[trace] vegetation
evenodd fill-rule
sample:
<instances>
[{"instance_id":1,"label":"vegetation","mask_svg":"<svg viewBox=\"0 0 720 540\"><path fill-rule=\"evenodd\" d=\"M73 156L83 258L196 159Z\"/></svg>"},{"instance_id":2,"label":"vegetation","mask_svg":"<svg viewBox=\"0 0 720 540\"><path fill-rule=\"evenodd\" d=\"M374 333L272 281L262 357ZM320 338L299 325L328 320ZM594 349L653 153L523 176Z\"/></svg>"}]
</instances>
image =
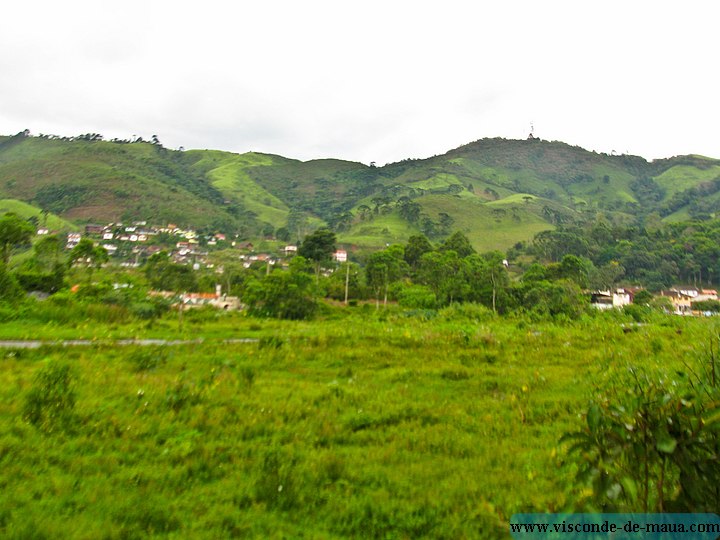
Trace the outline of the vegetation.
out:
<instances>
[{"instance_id":1,"label":"vegetation","mask_svg":"<svg viewBox=\"0 0 720 540\"><path fill-rule=\"evenodd\" d=\"M75 222L145 220L197 227L249 239L272 236L286 242L300 241L318 227L328 227L342 243L374 248L405 241L419 233L438 243L460 229L477 251L508 248L558 226L586 223L601 214L611 223L642 225L648 217L669 222L712 219L720 205L720 162L691 155L650 162L638 157L598 154L557 142L484 139L424 160L408 160L379 167L332 159L303 162L272 155L254 153L236 154L211 150L173 151L152 140L104 141L98 133L73 137L32 136L24 132L0 141L0 193L15 209L45 219L52 229L59 229L60 217Z\"/></svg>"},{"instance_id":2,"label":"vegetation","mask_svg":"<svg viewBox=\"0 0 720 540\"><path fill-rule=\"evenodd\" d=\"M714 318L679 318L667 314L667 299L639 292L635 304L611 312L591 311L587 291L635 283L653 291L680 281L716 284L720 273L720 220L714 219L715 161L691 156L649 163L637 157L596 155L558 142L482 140L433 158L372 167L334 160L299 162L273 155L167 151L158 140L104 142L97 133L66 140L22 134L0 139L0 188L5 195L34 202L41 213L4 213L0 218L0 340L41 340L0 351L0 536L10 538L216 538L233 537L508 538L508 520L514 512L639 511L710 512L720 505L718 352L720 328ZM81 222L104 203L103 215L142 217L159 196L158 217L199 225L201 241L219 229L273 248L298 240L298 255L288 260L242 258L232 249L211 253L214 265L198 270L161 250L137 268L109 264L106 250L85 236L69 251L62 236L32 234L51 210ZM181 292L214 290L218 283L242 300L244 310L178 309ZM339 265L330 259L338 243L350 240L374 249L349 250L354 260ZM718 313L718 301L700 300L694 309ZM695 218L677 223L678 211Z\"/></svg>"},{"instance_id":3,"label":"vegetation","mask_svg":"<svg viewBox=\"0 0 720 540\"><path fill-rule=\"evenodd\" d=\"M619 313L583 317L565 324L520 318L496 318L490 310L455 304L428 317L418 310L333 309L312 323L258 319L238 314L188 313L181 330L175 314L155 319L152 326L103 321L104 314L85 327L80 316L65 324L39 322L40 306L29 310L20 326L0 325L4 337L31 335L51 340L66 332L98 340L95 347L4 350L0 406L2 536L13 538L28 534L67 537L176 537L286 536L365 537L506 538L509 515L518 511L569 511L596 508L617 490L613 508L643 511L647 492L648 508L658 508L659 476L664 461L663 508L707 509L718 470L712 454L712 413L698 386L690 407L677 407L663 392L687 400L682 382L708 366L707 343L718 338L715 322L654 316L650 324L625 332L632 319ZM575 455L565 434L601 429L611 438L617 421L638 422L636 439L599 449L616 457L602 462L611 484L594 484L595 476L576 478L576 473L596 465L592 452ZM135 336L205 339L167 347L113 346L107 338ZM705 418L706 448L691 443L688 423L700 413ZM641 391L629 395L620 389L628 361L637 367ZM669 431L658 431L652 426L667 412L678 418ZM644 447L649 461L650 477L632 464ZM226 338L254 338L254 343L223 343ZM611 415L615 407L624 407L627 419ZM635 400L643 416L634 416L629 400ZM657 369L666 375L649 387Z\"/></svg>"}]
</instances>

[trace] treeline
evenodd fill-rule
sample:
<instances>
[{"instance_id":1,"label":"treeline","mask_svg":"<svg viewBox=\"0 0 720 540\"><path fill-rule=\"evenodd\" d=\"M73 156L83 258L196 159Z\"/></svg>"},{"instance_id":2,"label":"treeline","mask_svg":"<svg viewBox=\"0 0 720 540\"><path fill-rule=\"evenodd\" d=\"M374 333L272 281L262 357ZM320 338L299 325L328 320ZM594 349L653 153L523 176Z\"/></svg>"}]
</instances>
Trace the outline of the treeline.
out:
<instances>
[{"instance_id":1,"label":"treeline","mask_svg":"<svg viewBox=\"0 0 720 540\"><path fill-rule=\"evenodd\" d=\"M669 224L664 224L657 219L646 219L645 226L635 225L614 225L601 218L593 222L582 225L560 225L556 230L539 233L529 244L518 244L510 252L510 256L529 255L541 261L558 262L567 254L582 258L599 269L614 269L615 279L630 284L640 285L654 292L680 282L697 285L715 283L720 275L720 220L697 221Z\"/></svg>"},{"instance_id":2,"label":"treeline","mask_svg":"<svg viewBox=\"0 0 720 540\"><path fill-rule=\"evenodd\" d=\"M512 279L505 255L497 251L479 254L461 232L456 232L443 242L435 245L423 235L412 236L405 245L393 245L369 255L362 266L352 262L340 264L331 271L330 258L334 250L335 234L326 229L320 229L306 238L287 270L277 269L270 271L266 264L258 263L243 272L237 272L230 284L232 291L242 297L251 314L294 319L311 317L319 309L319 299L327 298L354 304L360 301L371 301L377 309L393 301L408 309L430 311L458 303L478 304L495 313L531 312L538 316L579 316L588 306L588 300L582 290L593 276L593 265L578 257L566 256L559 264L535 265L519 280ZM321 238L325 248L316 248Z\"/></svg>"}]
</instances>

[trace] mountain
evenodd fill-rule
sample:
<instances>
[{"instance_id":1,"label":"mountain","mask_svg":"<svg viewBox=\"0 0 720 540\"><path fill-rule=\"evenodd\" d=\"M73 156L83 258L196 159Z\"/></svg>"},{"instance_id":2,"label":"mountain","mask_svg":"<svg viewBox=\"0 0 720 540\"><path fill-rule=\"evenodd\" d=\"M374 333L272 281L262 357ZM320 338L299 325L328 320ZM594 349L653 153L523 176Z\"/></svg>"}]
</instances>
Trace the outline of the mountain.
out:
<instances>
[{"instance_id":1,"label":"mountain","mask_svg":"<svg viewBox=\"0 0 720 540\"><path fill-rule=\"evenodd\" d=\"M247 238L273 234L292 241L320 225L328 225L337 231L340 242L370 248L404 240L420 231L437 240L457 229L465 233L477 249L505 248L565 222L593 218L598 212L613 220L632 221L654 215L667 221L709 217L720 211L720 161L700 156L682 156L649 162L638 156L600 154L556 141L483 139L427 159L403 161L379 167L335 159L303 161L252 152L241 154L212 150L172 151L159 144L139 141L104 141L94 133L73 138L33 137L25 133L0 137L0 197L7 205L23 203L34 206L25 212L48 212L72 223L144 220L227 232Z\"/></svg>"}]
</instances>

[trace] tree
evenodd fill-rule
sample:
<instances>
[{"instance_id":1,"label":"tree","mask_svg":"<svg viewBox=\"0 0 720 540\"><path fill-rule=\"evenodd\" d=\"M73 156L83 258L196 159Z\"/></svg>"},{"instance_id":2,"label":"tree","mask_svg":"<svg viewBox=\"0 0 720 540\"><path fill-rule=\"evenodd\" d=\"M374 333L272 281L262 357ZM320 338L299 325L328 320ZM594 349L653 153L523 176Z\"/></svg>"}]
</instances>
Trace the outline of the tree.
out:
<instances>
[{"instance_id":1,"label":"tree","mask_svg":"<svg viewBox=\"0 0 720 540\"><path fill-rule=\"evenodd\" d=\"M464 299L469 291L469 284L462 269L462 261L454 250L428 252L421 256L418 271L418 279L420 283L428 286L433 292L440 303L445 304Z\"/></svg>"},{"instance_id":2,"label":"tree","mask_svg":"<svg viewBox=\"0 0 720 540\"><path fill-rule=\"evenodd\" d=\"M472 254L476 253L469 240L462 232L456 231L440 246L439 251L455 251L460 258L466 257Z\"/></svg>"},{"instance_id":3,"label":"tree","mask_svg":"<svg viewBox=\"0 0 720 540\"><path fill-rule=\"evenodd\" d=\"M433 251L433 247L427 237L421 234L422 235L414 235L409 238L404 251L404 258L407 264L413 269L417 269L419 263L422 256L426 253Z\"/></svg>"},{"instance_id":4,"label":"tree","mask_svg":"<svg viewBox=\"0 0 720 540\"><path fill-rule=\"evenodd\" d=\"M23 294L23 291L15 277L9 272L7 270L5 266L0 266L0 301L6 301L13 302L21 298Z\"/></svg>"},{"instance_id":5,"label":"tree","mask_svg":"<svg viewBox=\"0 0 720 540\"><path fill-rule=\"evenodd\" d=\"M52 268L60 262L60 257L63 247L61 238L57 235L49 235L42 238L34 244L33 248L34 252L34 257L41 270L48 270Z\"/></svg>"},{"instance_id":6,"label":"tree","mask_svg":"<svg viewBox=\"0 0 720 540\"><path fill-rule=\"evenodd\" d=\"M101 246L95 246L93 242L87 238L82 238L78 244L73 249L70 254L69 265L79 263L87 266L88 272L88 285L92 280L93 270L99 267L108 260L108 255L106 250Z\"/></svg>"},{"instance_id":7,"label":"tree","mask_svg":"<svg viewBox=\"0 0 720 540\"><path fill-rule=\"evenodd\" d=\"M335 233L326 228L321 228L306 237L298 249L298 255L307 259L315 263L316 269L316 275L319 275L320 265L324 263L328 263L332 260L332 256L335 251L336 236Z\"/></svg>"},{"instance_id":8,"label":"tree","mask_svg":"<svg viewBox=\"0 0 720 540\"><path fill-rule=\"evenodd\" d=\"M0 219L0 256L4 265L7 266L12 249L25 244L29 243L34 232L32 225L13 213L6 213Z\"/></svg>"},{"instance_id":9,"label":"tree","mask_svg":"<svg viewBox=\"0 0 720 540\"><path fill-rule=\"evenodd\" d=\"M440 227L443 233L447 233L450 229L454 223L454 219L448 214L442 211L439 215L440 222Z\"/></svg>"},{"instance_id":10,"label":"tree","mask_svg":"<svg viewBox=\"0 0 720 540\"><path fill-rule=\"evenodd\" d=\"M303 272L276 270L261 278L251 280L247 287L243 300L246 304L250 314L268 317L296 320L312 318L318 306L311 276Z\"/></svg>"},{"instance_id":11,"label":"tree","mask_svg":"<svg viewBox=\"0 0 720 540\"><path fill-rule=\"evenodd\" d=\"M421 206L417 203L412 201L406 197L402 197L398 202L400 216L404 219L411 223L417 223L420 218Z\"/></svg>"},{"instance_id":12,"label":"tree","mask_svg":"<svg viewBox=\"0 0 720 540\"><path fill-rule=\"evenodd\" d=\"M154 254L150 257L147 262L144 269L145 275L153 288L179 292L197 290L198 286L196 277L191 268L188 266L176 264L171 261L169 256L165 251Z\"/></svg>"},{"instance_id":13,"label":"tree","mask_svg":"<svg viewBox=\"0 0 720 540\"><path fill-rule=\"evenodd\" d=\"M404 251L402 246L397 245L393 245L384 250L373 253L370 257L365 268L367 285L372 288L375 294L376 302L376 307L379 307L379 298L382 293L384 296L384 305L387 304L389 285L407 274L408 267L404 259Z\"/></svg>"}]
</instances>

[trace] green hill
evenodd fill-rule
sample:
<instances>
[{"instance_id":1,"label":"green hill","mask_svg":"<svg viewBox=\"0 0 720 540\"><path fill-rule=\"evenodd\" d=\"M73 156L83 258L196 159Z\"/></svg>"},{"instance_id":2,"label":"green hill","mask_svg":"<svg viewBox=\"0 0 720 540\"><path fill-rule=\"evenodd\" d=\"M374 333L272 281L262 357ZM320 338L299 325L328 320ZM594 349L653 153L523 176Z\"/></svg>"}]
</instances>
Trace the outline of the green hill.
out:
<instances>
[{"instance_id":1,"label":"green hill","mask_svg":"<svg viewBox=\"0 0 720 540\"><path fill-rule=\"evenodd\" d=\"M649 162L640 157L600 154L556 141L483 139L428 159L406 160L381 167L334 159L303 161L253 152L241 154L212 150L171 151L156 143L100 140L95 136L62 139L21 135L0 137L0 198L25 202L74 224L141 219L156 223L170 222L252 238L272 234L288 240L300 239L316 226L327 225L334 229L342 242L370 249L401 241L421 231L437 241L456 229L465 232L477 249L506 248L565 222L591 218L600 211L608 219L636 219L655 211L670 222L681 216L713 215L720 210L720 161L700 156L682 156Z\"/></svg>"},{"instance_id":2,"label":"green hill","mask_svg":"<svg viewBox=\"0 0 720 540\"><path fill-rule=\"evenodd\" d=\"M51 213L45 215L40 208L35 207L27 203L13 199L0 199L0 215L7 213L13 213L25 219L36 218L38 226L45 227L52 231L70 231L77 230L78 227L72 223L61 218Z\"/></svg>"}]
</instances>

